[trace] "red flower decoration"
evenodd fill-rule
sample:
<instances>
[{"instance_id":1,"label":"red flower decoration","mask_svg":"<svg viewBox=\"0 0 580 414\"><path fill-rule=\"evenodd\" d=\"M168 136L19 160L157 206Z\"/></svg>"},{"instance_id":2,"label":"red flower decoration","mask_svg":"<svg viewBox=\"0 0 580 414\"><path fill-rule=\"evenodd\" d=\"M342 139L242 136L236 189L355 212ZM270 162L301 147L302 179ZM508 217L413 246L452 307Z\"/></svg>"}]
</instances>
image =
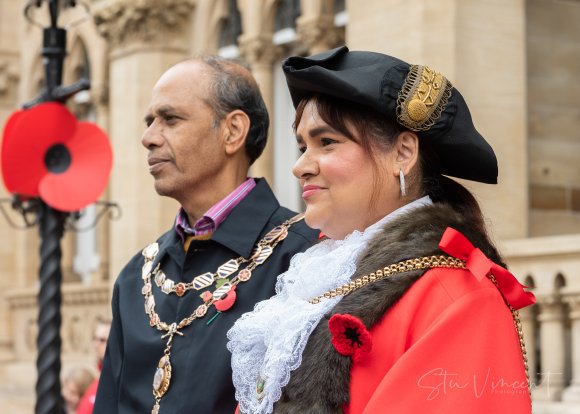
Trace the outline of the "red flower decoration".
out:
<instances>
[{"instance_id":1,"label":"red flower decoration","mask_svg":"<svg viewBox=\"0 0 580 414\"><path fill-rule=\"evenodd\" d=\"M331 342L339 354L346 356L351 356L354 361L360 361L372 348L372 339L370 334L361 320L349 314L335 314L330 319L328 324L332 337Z\"/></svg>"},{"instance_id":2,"label":"red flower decoration","mask_svg":"<svg viewBox=\"0 0 580 414\"><path fill-rule=\"evenodd\" d=\"M60 211L77 211L96 201L106 187L112 163L112 150L106 134L94 124L86 122L79 122L62 104L50 102L38 105L30 109L16 111L8 120L4 129L1 158L2 174L6 188L11 193L29 197L39 197L50 206Z\"/></svg>"},{"instance_id":3,"label":"red flower decoration","mask_svg":"<svg viewBox=\"0 0 580 414\"><path fill-rule=\"evenodd\" d=\"M231 287L231 288L226 294L225 296L222 296L222 298L214 302L214 305L218 311L223 312L229 310L234 304L237 296L235 291L236 287L236 285L235 285Z\"/></svg>"}]
</instances>

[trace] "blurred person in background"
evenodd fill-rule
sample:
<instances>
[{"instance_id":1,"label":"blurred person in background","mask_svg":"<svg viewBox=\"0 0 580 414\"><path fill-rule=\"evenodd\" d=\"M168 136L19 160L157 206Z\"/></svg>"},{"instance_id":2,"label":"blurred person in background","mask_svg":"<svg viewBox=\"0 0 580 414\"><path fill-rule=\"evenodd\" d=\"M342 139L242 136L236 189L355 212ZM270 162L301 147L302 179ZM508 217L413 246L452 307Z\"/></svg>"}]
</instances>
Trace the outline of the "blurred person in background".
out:
<instances>
[{"instance_id":1,"label":"blurred person in background","mask_svg":"<svg viewBox=\"0 0 580 414\"><path fill-rule=\"evenodd\" d=\"M97 357L97 366L100 374L105 354L107 342L111 326L111 321L109 320L99 319L96 324L92 341L95 353ZM99 381L98 376L85 391L79 404L76 413L79 414L92 414Z\"/></svg>"},{"instance_id":2,"label":"blurred person in background","mask_svg":"<svg viewBox=\"0 0 580 414\"><path fill-rule=\"evenodd\" d=\"M62 384L62 395L65 402L65 410L67 414L72 414L76 413L77 408L82 397L88 388L94 380L94 375L89 369L82 367L75 367L68 371L66 375L64 376Z\"/></svg>"}]
</instances>

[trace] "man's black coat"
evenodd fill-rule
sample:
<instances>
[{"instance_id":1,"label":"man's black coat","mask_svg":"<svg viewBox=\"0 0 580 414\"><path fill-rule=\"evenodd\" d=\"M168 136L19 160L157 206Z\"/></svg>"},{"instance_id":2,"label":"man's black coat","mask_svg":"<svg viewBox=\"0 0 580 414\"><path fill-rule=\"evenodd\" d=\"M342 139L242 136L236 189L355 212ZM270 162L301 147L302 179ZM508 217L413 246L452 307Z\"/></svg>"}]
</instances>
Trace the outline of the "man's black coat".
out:
<instances>
[{"instance_id":1,"label":"man's black coat","mask_svg":"<svg viewBox=\"0 0 580 414\"><path fill-rule=\"evenodd\" d=\"M226 347L226 334L236 319L253 308L255 303L273 296L277 276L286 270L293 255L308 248L315 242L318 232L311 230L301 221L290 228L288 237L279 244L266 262L254 270L250 281L239 284L236 290L237 298L233 307L207 324L216 311L213 305L205 317L197 320L182 330L184 336L175 335L171 352L172 376L169 388L161 401L160 414L190 413L203 414L233 414L236 404L231 376L230 354ZM144 261L141 252L133 257L120 274L115 284L112 302L113 322L100 380L94 414L150 413L154 403L152 388L153 377L167 341L160 338L164 333L150 326L144 307L141 271ZM173 228L158 239L160 250L157 256L166 275L175 281L188 282L194 277L205 272L213 272L230 258L249 257L252 247L270 230L296 214L280 206L265 180L257 180L257 185L233 211L208 240L193 240L185 254L181 240ZM190 315L202 302L199 291L191 290L181 297L163 294L153 283L156 310L161 320L169 324L177 322Z\"/></svg>"}]
</instances>

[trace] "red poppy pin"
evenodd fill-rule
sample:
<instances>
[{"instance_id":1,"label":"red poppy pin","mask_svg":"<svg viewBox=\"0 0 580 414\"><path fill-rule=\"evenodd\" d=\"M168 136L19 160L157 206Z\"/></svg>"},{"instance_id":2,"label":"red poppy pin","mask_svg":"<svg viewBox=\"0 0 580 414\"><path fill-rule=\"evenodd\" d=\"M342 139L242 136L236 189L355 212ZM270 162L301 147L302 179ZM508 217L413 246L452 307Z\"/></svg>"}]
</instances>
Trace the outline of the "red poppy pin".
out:
<instances>
[{"instance_id":1,"label":"red poppy pin","mask_svg":"<svg viewBox=\"0 0 580 414\"><path fill-rule=\"evenodd\" d=\"M227 293L223 295L220 299L215 301L214 304L215 308L220 312L224 312L230 309L234 305L236 298L236 294L235 290L237 285L233 285Z\"/></svg>"},{"instance_id":2,"label":"red poppy pin","mask_svg":"<svg viewBox=\"0 0 580 414\"><path fill-rule=\"evenodd\" d=\"M332 337L331 342L339 354L346 356L351 356L354 361L359 361L363 359L365 355L371 351L372 347L372 339L370 334L361 320L349 314L335 314L330 319L328 324Z\"/></svg>"},{"instance_id":3,"label":"red poppy pin","mask_svg":"<svg viewBox=\"0 0 580 414\"><path fill-rule=\"evenodd\" d=\"M106 135L99 127L92 123L78 121L63 104L48 102L36 106L30 109L17 111L7 120L4 130L1 155L2 175L8 192L27 197L39 197L50 206L60 211L77 211L96 201L106 187L112 163L112 150Z\"/></svg>"}]
</instances>

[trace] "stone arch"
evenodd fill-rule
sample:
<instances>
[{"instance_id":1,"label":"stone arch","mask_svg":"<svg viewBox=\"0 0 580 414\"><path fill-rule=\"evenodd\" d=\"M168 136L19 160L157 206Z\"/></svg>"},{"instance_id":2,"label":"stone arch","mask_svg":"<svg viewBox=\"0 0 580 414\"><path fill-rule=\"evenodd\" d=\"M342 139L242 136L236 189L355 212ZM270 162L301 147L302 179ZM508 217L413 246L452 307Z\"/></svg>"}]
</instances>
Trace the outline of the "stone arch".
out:
<instances>
[{"instance_id":1,"label":"stone arch","mask_svg":"<svg viewBox=\"0 0 580 414\"><path fill-rule=\"evenodd\" d=\"M276 5L276 10L274 20L274 31L289 28L295 29L296 25L296 21L301 14L301 7L300 0L280 0Z\"/></svg>"},{"instance_id":2,"label":"stone arch","mask_svg":"<svg viewBox=\"0 0 580 414\"><path fill-rule=\"evenodd\" d=\"M97 32L94 22L90 21L76 26L69 31L68 55L64 63L65 78L69 83L80 79L80 72L85 71L91 82L91 87L88 92L90 95L90 100L95 112L94 117L96 122L106 129L108 121L108 93L109 59L106 41Z\"/></svg>"},{"instance_id":3,"label":"stone arch","mask_svg":"<svg viewBox=\"0 0 580 414\"><path fill-rule=\"evenodd\" d=\"M25 99L29 100L38 96L44 87L44 67L41 56L39 47L37 49L37 53L33 56L35 56L29 69L29 82L28 87L25 93Z\"/></svg>"},{"instance_id":4,"label":"stone arch","mask_svg":"<svg viewBox=\"0 0 580 414\"><path fill-rule=\"evenodd\" d=\"M67 59L64 66L64 84L68 85L83 79L91 80L91 62L84 40L79 36L74 36L69 51ZM78 119L84 119L93 120L95 113L94 96L88 91L81 91L69 100L69 107Z\"/></svg>"},{"instance_id":5,"label":"stone arch","mask_svg":"<svg viewBox=\"0 0 580 414\"><path fill-rule=\"evenodd\" d=\"M216 37L216 44L218 48L230 47L238 45L238 38L241 34L242 30L241 17L240 11L238 6L236 0L223 0L218 3L221 5L221 9L216 11L217 20L215 25ZM208 30L212 30L211 26Z\"/></svg>"},{"instance_id":6,"label":"stone arch","mask_svg":"<svg viewBox=\"0 0 580 414\"><path fill-rule=\"evenodd\" d=\"M65 72L65 79L69 82L74 82L84 77L90 80L91 78L91 74L90 61L85 43L81 36L78 35L73 37L69 50L64 70Z\"/></svg>"},{"instance_id":7,"label":"stone arch","mask_svg":"<svg viewBox=\"0 0 580 414\"><path fill-rule=\"evenodd\" d=\"M555 291L558 292L567 285L566 280L566 279L562 273L558 273L555 277L554 279L553 286Z\"/></svg>"},{"instance_id":8,"label":"stone arch","mask_svg":"<svg viewBox=\"0 0 580 414\"><path fill-rule=\"evenodd\" d=\"M536 284L533 276L528 274L525 278L524 281L524 285L529 288L532 289L536 288Z\"/></svg>"}]
</instances>

